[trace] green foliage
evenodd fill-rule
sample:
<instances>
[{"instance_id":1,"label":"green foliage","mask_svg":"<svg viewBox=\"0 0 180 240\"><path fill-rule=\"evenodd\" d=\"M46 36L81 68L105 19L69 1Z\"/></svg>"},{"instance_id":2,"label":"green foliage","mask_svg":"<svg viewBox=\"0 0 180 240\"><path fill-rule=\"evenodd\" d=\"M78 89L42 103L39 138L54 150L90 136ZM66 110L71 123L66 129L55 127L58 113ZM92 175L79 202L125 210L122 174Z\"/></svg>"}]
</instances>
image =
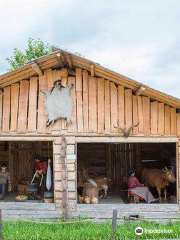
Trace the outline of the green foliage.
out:
<instances>
[{"instance_id":1,"label":"green foliage","mask_svg":"<svg viewBox=\"0 0 180 240\"><path fill-rule=\"evenodd\" d=\"M40 40L41 39L35 40L29 37L27 49L23 52L16 48L14 50L13 56L9 58L5 59L9 62L10 68L9 70L13 70L22 66L23 66L32 60L40 57L50 53L52 52L52 47L48 44L42 43L44 42Z\"/></svg>"},{"instance_id":2,"label":"green foliage","mask_svg":"<svg viewBox=\"0 0 180 240\"><path fill-rule=\"evenodd\" d=\"M35 223L19 221L7 222L3 222L3 239L14 240L109 240L111 236L112 229L110 221L103 223L84 222L64 224L54 224L52 219L52 224ZM180 239L180 231L179 222L174 223L170 223L166 225L154 222L138 221L133 222L127 222L123 225L117 225L117 230L115 239L121 240L138 239L162 239L173 238ZM144 232L143 234L139 236L135 234L135 229L140 226L144 229L152 229L150 230L160 229L173 230L173 233L155 233L149 234ZM59 220L54 220L56 222Z\"/></svg>"}]
</instances>

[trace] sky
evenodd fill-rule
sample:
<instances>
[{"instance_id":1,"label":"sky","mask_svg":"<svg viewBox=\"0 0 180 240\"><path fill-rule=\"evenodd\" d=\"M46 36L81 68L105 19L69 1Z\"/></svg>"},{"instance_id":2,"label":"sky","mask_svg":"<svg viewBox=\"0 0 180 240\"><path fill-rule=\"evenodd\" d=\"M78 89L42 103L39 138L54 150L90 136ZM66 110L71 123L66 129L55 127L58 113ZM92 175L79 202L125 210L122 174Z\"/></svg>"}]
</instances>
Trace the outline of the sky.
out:
<instances>
[{"instance_id":1,"label":"sky","mask_svg":"<svg viewBox=\"0 0 180 240\"><path fill-rule=\"evenodd\" d=\"M5 73L9 67L6 58L12 56L14 48L18 48L23 51L26 47L28 38L40 39L43 41L67 50L73 53L77 52L86 58L94 61L105 67L124 75L167 94L180 98L180 0L114 0L52 0L0 0L0 74Z\"/></svg>"}]
</instances>

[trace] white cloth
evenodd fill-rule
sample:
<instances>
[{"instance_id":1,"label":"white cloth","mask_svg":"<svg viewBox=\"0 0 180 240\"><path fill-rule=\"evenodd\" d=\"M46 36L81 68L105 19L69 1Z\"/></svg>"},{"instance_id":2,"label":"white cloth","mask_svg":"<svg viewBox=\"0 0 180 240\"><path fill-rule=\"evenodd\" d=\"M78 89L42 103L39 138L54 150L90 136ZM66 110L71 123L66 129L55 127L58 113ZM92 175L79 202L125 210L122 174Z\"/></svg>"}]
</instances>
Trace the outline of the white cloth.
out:
<instances>
[{"instance_id":1,"label":"white cloth","mask_svg":"<svg viewBox=\"0 0 180 240\"><path fill-rule=\"evenodd\" d=\"M48 167L46 179L46 186L48 190L48 192L51 188L52 183L51 176L51 167L50 163L48 163Z\"/></svg>"},{"instance_id":2,"label":"white cloth","mask_svg":"<svg viewBox=\"0 0 180 240\"><path fill-rule=\"evenodd\" d=\"M128 190L132 192L133 192L137 195L141 197L148 203L150 203L155 200L153 196L147 187L137 187L133 189Z\"/></svg>"}]
</instances>

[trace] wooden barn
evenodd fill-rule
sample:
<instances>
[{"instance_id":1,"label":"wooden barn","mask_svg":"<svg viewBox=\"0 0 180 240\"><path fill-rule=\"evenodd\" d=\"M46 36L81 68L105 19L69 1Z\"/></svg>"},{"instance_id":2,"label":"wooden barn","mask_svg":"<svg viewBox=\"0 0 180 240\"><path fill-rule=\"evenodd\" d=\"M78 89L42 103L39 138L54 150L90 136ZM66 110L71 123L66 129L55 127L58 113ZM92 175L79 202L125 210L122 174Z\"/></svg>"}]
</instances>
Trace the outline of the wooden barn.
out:
<instances>
[{"instance_id":1,"label":"wooden barn","mask_svg":"<svg viewBox=\"0 0 180 240\"><path fill-rule=\"evenodd\" d=\"M111 218L113 209L118 208L118 219L130 218L134 216L141 219L172 220L179 220L180 214L180 100L151 88L103 67L96 63L63 50L57 49L53 53L36 59L24 66L0 76L0 163L6 160L12 183L12 190L0 203L3 219L30 218L48 218L74 216L97 218ZM162 169L166 166L173 166L177 182L171 183L167 186L168 196L167 202L149 204L142 202L135 204L129 202L126 181L128 169L132 167L136 169L137 178L141 181L141 172L143 168L151 168ZM52 171L54 202L48 203L36 200L28 200L24 202L16 202L15 197L18 194L26 193L26 183L32 179L34 172L34 155L39 155L43 157L52 159ZM51 91L59 79L63 88L73 84L70 95L73 100L72 122L68 122L64 119L47 125L48 116L45 110L45 96L40 90ZM108 179L108 192L106 197L99 200L98 204L79 204L78 199L80 182L85 171L92 179L96 177ZM158 197L156 189L152 189L153 196ZM125 136L123 132L127 133L129 128L129 135Z\"/></svg>"}]
</instances>

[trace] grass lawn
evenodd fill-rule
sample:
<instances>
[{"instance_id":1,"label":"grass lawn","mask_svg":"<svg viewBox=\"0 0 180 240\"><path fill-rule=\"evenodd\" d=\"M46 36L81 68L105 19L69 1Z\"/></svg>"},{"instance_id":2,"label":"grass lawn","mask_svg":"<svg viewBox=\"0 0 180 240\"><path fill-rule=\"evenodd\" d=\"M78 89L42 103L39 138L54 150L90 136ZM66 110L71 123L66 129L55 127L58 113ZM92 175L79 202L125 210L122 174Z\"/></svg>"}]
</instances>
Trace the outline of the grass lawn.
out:
<instances>
[{"instance_id":1,"label":"grass lawn","mask_svg":"<svg viewBox=\"0 0 180 240\"><path fill-rule=\"evenodd\" d=\"M14 240L76 240L106 240L110 239L111 235L111 222L101 223L84 222L82 223L75 223L59 225L55 224L47 225L49 224L35 223L26 222L20 221L12 222L8 222L4 221L3 224L3 239ZM176 238L180 239L180 222L173 223L169 223L166 225L164 225L157 223L141 221L142 222L127 222L123 225L117 225L116 239L130 240L131 239L157 239ZM150 233L152 234L145 233L146 230L173 230L173 233ZM136 227L142 227L144 231L142 235L136 235L135 232Z\"/></svg>"}]
</instances>

